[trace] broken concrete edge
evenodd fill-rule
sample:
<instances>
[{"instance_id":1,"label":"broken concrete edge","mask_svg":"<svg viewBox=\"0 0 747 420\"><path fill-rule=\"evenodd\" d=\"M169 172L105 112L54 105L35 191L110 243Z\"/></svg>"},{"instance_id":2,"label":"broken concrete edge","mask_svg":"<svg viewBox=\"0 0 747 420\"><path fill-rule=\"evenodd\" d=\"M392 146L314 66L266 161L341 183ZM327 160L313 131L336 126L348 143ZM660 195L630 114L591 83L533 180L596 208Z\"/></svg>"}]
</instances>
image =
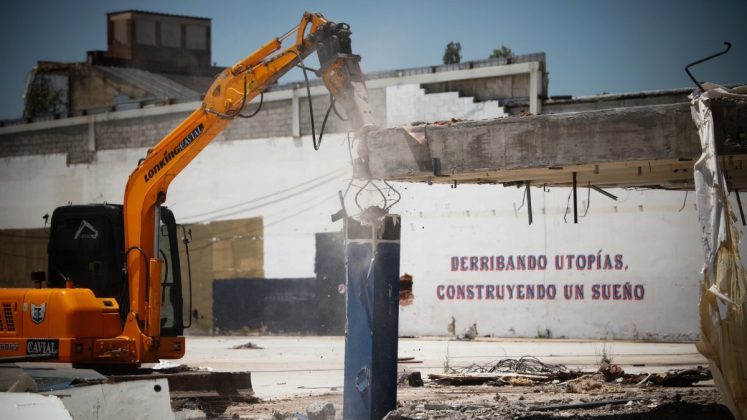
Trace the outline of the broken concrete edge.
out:
<instances>
[{"instance_id":1,"label":"broken concrete edge","mask_svg":"<svg viewBox=\"0 0 747 420\"><path fill-rule=\"evenodd\" d=\"M590 164L605 162L691 158L699 153L697 134L691 121L688 104L675 104L622 108L594 111L520 117L510 117L483 121L461 122L445 125L429 125L425 127L427 142L422 145L409 137L403 129L397 128L369 132L365 140L371 172L375 179L433 174L433 159L440 159L443 173L474 172L488 170L493 171ZM624 137L634 137L641 144L634 144ZM685 139L677 139L682 132L688 135Z\"/></svg>"},{"instance_id":2,"label":"broken concrete edge","mask_svg":"<svg viewBox=\"0 0 747 420\"><path fill-rule=\"evenodd\" d=\"M44 393L47 395L59 398L67 411L77 420L113 418L147 418L174 419L174 413L171 408L171 400L168 381L164 378L156 379L138 380L112 384L108 383L80 386ZM39 417L43 418L55 418L53 417Z\"/></svg>"},{"instance_id":3,"label":"broken concrete edge","mask_svg":"<svg viewBox=\"0 0 747 420\"><path fill-rule=\"evenodd\" d=\"M155 395L168 403L161 406L176 411L199 409L209 416L221 416L229 405L236 403L254 403L258 401L253 392L250 372L217 372L188 370L184 365L175 365L163 370L141 369L139 374L113 375L108 376L81 374L74 374L68 378L65 374L59 379L68 379L50 384L41 377L45 387L38 387L34 379L19 368L7 369L6 377L0 379L0 385L9 392L30 392L35 394L54 395L63 399L63 403L77 420L77 413L86 412L87 407L100 407L96 410L107 410L111 412L113 408L102 405L99 400L111 400L115 393L117 397L136 399L151 398ZM137 387L136 391L132 392L132 387ZM182 416L192 415L187 413Z\"/></svg>"},{"instance_id":4,"label":"broken concrete edge","mask_svg":"<svg viewBox=\"0 0 747 420\"><path fill-rule=\"evenodd\" d=\"M299 420L303 419L308 420L334 420L336 417L336 410L333 403L325 401L317 401L306 407L305 414L301 412L273 412L273 420Z\"/></svg>"},{"instance_id":5,"label":"broken concrete edge","mask_svg":"<svg viewBox=\"0 0 747 420\"><path fill-rule=\"evenodd\" d=\"M692 121L688 104L682 103L519 117L508 117L491 120L435 124L415 127L424 133L425 141L412 136L405 127L370 131L359 144L358 153L367 162L371 178L412 182L453 183L490 183L570 186L573 173L577 173L579 185L591 184L602 187L654 187L670 189L693 189L692 164L701 151L696 128ZM722 130L717 139L721 149L741 161L747 153L747 142L736 144L734 140L747 119L747 104L723 101L718 107Z\"/></svg>"},{"instance_id":6,"label":"broken concrete edge","mask_svg":"<svg viewBox=\"0 0 747 420\"><path fill-rule=\"evenodd\" d=\"M45 395L34 393L4 392L0 394L0 405L3 409L3 418L22 419L49 419L72 420L73 418L70 413L64 405L60 397L53 395Z\"/></svg>"},{"instance_id":7,"label":"broken concrete edge","mask_svg":"<svg viewBox=\"0 0 747 420\"><path fill-rule=\"evenodd\" d=\"M164 380L168 382L170 392L198 393L211 392L224 396L232 396L253 397L251 378L251 372L220 372L198 371L187 371L185 372L156 372L134 375L110 376L106 379L106 383L126 383L141 380Z\"/></svg>"},{"instance_id":8,"label":"broken concrete edge","mask_svg":"<svg viewBox=\"0 0 747 420\"><path fill-rule=\"evenodd\" d=\"M655 188L677 190L693 190L692 159L684 159L677 160L639 161L616 162L607 164L561 166L537 169L521 169L501 171L486 169L479 171L454 173L437 177L432 174L414 175L390 179L390 181L411 182L420 182L432 184L501 184L507 187L511 186L522 187L528 185L539 187L569 187L573 185L573 174L577 174L577 185L584 188L590 185L602 188L627 187ZM740 160L747 160L747 155L734 158Z\"/></svg>"},{"instance_id":9,"label":"broken concrete edge","mask_svg":"<svg viewBox=\"0 0 747 420\"><path fill-rule=\"evenodd\" d=\"M0 405L3 409L3 418L24 419L60 419L93 420L108 418L148 418L173 419L168 383L165 378L164 379L142 380L113 384L92 384L41 393L30 393L6 392L0 393Z\"/></svg>"}]
</instances>

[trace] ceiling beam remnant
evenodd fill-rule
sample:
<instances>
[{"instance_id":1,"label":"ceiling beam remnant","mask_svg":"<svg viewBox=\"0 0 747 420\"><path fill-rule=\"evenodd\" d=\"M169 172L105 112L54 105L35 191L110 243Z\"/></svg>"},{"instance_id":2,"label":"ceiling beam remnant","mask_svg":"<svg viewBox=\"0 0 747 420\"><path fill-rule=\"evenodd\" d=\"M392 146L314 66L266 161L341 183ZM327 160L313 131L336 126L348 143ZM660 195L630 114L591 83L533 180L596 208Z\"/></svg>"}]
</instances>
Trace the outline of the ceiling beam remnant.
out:
<instances>
[{"instance_id":1,"label":"ceiling beam remnant","mask_svg":"<svg viewBox=\"0 0 747 420\"><path fill-rule=\"evenodd\" d=\"M461 183L489 183L516 184L531 179L534 185L571 186L574 172L577 183L593 185L598 188L629 187L693 190L693 165L701 152L697 129L691 117L690 103L679 103L530 116L516 116L482 121L427 124L425 143L416 141L402 127L371 131L360 144L359 154L367 161L372 178L410 182ZM719 155L730 186L739 190L747 189L747 125L747 103L725 99L713 100L714 127Z\"/></svg>"}]
</instances>

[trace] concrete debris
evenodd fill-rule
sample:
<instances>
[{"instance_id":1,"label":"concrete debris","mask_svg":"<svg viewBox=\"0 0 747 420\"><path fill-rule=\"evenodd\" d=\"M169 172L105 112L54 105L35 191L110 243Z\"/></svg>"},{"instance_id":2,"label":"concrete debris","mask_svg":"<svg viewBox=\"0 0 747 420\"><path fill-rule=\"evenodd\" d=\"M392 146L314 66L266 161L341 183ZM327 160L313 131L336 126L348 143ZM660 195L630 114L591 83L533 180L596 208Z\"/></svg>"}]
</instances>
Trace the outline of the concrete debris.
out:
<instances>
[{"instance_id":1,"label":"concrete debris","mask_svg":"<svg viewBox=\"0 0 747 420\"><path fill-rule=\"evenodd\" d=\"M196 401L196 406L212 418L222 415L229 406L236 403L252 403L257 401L252 388L250 372L212 372L194 371L171 373L163 373L159 371L154 373L139 375L111 376L106 380L110 383L126 383L142 379L149 380L156 379L168 381L172 406L176 409L190 408Z\"/></svg>"},{"instance_id":2,"label":"concrete debris","mask_svg":"<svg viewBox=\"0 0 747 420\"><path fill-rule=\"evenodd\" d=\"M600 374L595 374L593 375L585 375L575 379L571 380L566 383L566 392L571 393L583 394L593 392L605 391L605 385L604 376Z\"/></svg>"},{"instance_id":3,"label":"concrete debris","mask_svg":"<svg viewBox=\"0 0 747 420\"><path fill-rule=\"evenodd\" d=\"M183 408L175 412L175 420L191 420L204 419L208 417L206 413L198 408L194 407L188 408Z\"/></svg>"},{"instance_id":4,"label":"concrete debris","mask_svg":"<svg viewBox=\"0 0 747 420\"><path fill-rule=\"evenodd\" d=\"M72 420L71 415L58 397L29 393L14 393L0 393L0 407L2 407L2 418L18 420L34 420L49 419Z\"/></svg>"},{"instance_id":5,"label":"concrete debris","mask_svg":"<svg viewBox=\"0 0 747 420\"><path fill-rule=\"evenodd\" d=\"M445 410L456 410L458 407L453 406L445 404L430 403L426 403L422 406L426 411Z\"/></svg>"},{"instance_id":6,"label":"concrete debris","mask_svg":"<svg viewBox=\"0 0 747 420\"><path fill-rule=\"evenodd\" d=\"M611 364L611 361L605 357L602 362L597 372L604 374L604 379L608 382L624 376L624 370L620 366L615 364Z\"/></svg>"},{"instance_id":7,"label":"concrete debris","mask_svg":"<svg viewBox=\"0 0 747 420\"><path fill-rule=\"evenodd\" d=\"M415 417L408 415L406 410L397 409L389 412L384 418L383 420L413 420L423 418L428 418L426 417ZM417 415L421 413L417 413L413 415Z\"/></svg>"},{"instance_id":8,"label":"concrete debris","mask_svg":"<svg viewBox=\"0 0 747 420\"><path fill-rule=\"evenodd\" d=\"M334 405L328 402L317 402L307 407L306 412L308 420L334 420L336 411Z\"/></svg>"},{"instance_id":9,"label":"concrete debris","mask_svg":"<svg viewBox=\"0 0 747 420\"><path fill-rule=\"evenodd\" d=\"M398 380L398 385L401 386L420 387L424 386L423 380L419 371L414 371L410 372L403 372L399 375Z\"/></svg>"},{"instance_id":10,"label":"concrete debris","mask_svg":"<svg viewBox=\"0 0 747 420\"><path fill-rule=\"evenodd\" d=\"M694 369L672 370L662 374L649 374L625 375L623 383L634 383L638 385L650 384L667 387L682 387L691 386L695 383L712 379L711 371L708 368L698 367Z\"/></svg>"},{"instance_id":11,"label":"concrete debris","mask_svg":"<svg viewBox=\"0 0 747 420\"><path fill-rule=\"evenodd\" d=\"M514 377L516 378L511 378L509 382L513 386L533 386L535 383L535 381L529 378L523 377Z\"/></svg>"},{"instance_id":12,"label":"concrete debris","mask_svg":"<svg viewBox=\"0 0 747 420\"><path fill-rule=\"evenodd\" d=\"M440 385L472 385L487 384L495 386L502 386L508 384L519 386L527 386L556 381L565 381L579 377L583 373L576 371L571 371L564 365L547 364L534 357L524 357L516 359L503 359L499 361L486 364L478 364L474 363L464 367L451 368L449 374L429 374L428 378Z\"/></svg>"},{"instance_id":13,"label":"concrete debris","mask_svg":"<svg viewBox=\"0 0 747 420\"><path fill-rule=\"evenodd\" d=\"M105 376L91 370L60 366L52 368L25 368L8 364L0 368L0 393L33 391L38 393L59 396L66 408L75 419L122 418L174 418L173 410L179 411L179 418L200 418L221 416L232 404L248 404L257 402L252 389L250 372L207 372L200 368L163 361L152 368L141 368L135 373ZM4 417L0 410L0 419Z\"/></svg>"},{"instance_id":14,"label":"concrete debris","mask_svg":"<svg viewBox=\"0 0 747 420\"><path fill-rule=\"evenodd\" d=\"M431 402L427 403L417 402L403 405L387 414L385 420L410 420L433 419L455 420L468 419L505 419L528 420L570 418L595 418L602 419L619 418L642 419L683 419L692 420L705 418L730 420L731 416L726 407L715 402L719 396L713 391L700 390L687 396L679 393L646 394L626 393L624 397L614 398L604 395L597 399L567 397L555 398L542 391L536 389L522 395L515 393L500 396L496 395L495 402L490 403L483 398L467 401Z\"/></svg>"},{"instance_id":15,"label":"concrete debris","mask_svg":"<svg viewBox=\"0 0 747 420\"><path fill-rule=\"evenodd\" d=\"M652 404L655 404L655 398L649 397L643 397L637 398L610 399L594 401L589 401L574 403L555 404L535 406L530 410L539 411L569 410L572 409L586 409L618 404L624 404L627 406L633 406L635 402L644 402Z\"/></svg>"},{"instance_id":16,"label":"concrete debris","mask_svg":"<svg viewBox=\"0 0 747 420\"><path fill-rule=\"evenodd\" d=\"M86 370L67 368L43 369L25 368L12 364L0 365L0 392L45 392L70 388L82 382L103 380L104 376L91 370Z\"/></svg>"},{"instance_id":17,"label":"concrete debris","mask_svg":"<svg viewBox=\"0 0 747 420\"><path fill-rule=\"evenodd\" d=\"M141 380L110 384L98 384L84 386L49 392L61 399L64 406L76 420L132 419L175 419L171 407L169 389L169 384L166 379ZM53 417L38 417L42 418L55 418Z\"/></svg>"},{"instance_id":18,"label":"concrete debris","mask_svg":"<svg viewBox=\"0 0 747 420\"><path fill-rule=\"evenodd\" d=\"M292 413L274 412L273 415L272 420L308 420L308 418L305 414L301 413Z\"/></svg>"},{"instance_id":19,"label":"concrete debris","mask_svg":"<svg viewBox=\"0 0 747 420\"><path fill-rule=\"evenodd\" d=\"M3 369L3 375L0 375L0 392L38 392L37 384L33 377L27 373L20 371L20 369L14 369L11 371L18 374L12 377L5 374L10 372Z\"/></svg>"},{"instance_id":20,"label":"concrete debris","mask_svg":"<svg viewBox=\"0 0 747 420\"><path fill-rule=\"evenodd\" d=\"M406 273L400 277L400 285L399 300L400 306L408 306L412 304L414 300L414 295L412 290L413 286L413 277L409 274Z\"/></svg>"},{"instance_id":21,"label":"concrete debris","mask_svg":"<svg viewBox=\"0 0 747 420\"><path fill-rule=\"evenodd\" d=\"M611 384L642 385L646 384L669 387L678 387L691 386L697 382L712 379L708 369L700 367L694 369L674 370L661 374L626 374L620 366L611 364L604 360L597 372L572 371L563 365L546 364L533 357L523 357L518 359L506 359L486 364L472 364L464 367L450 368L449 373L443 374L429 374L428 378L438 385L463 386L467 385L516 386L532 386L550 383L563 383L568 393L580 393L605 392L609 391Z\"/></svg>"},{"instance_id":22,"label":"concrete debris","mask_svg":"<svg viewBox=\"0 0 747 420\"><path fill-rule=\"evenodd\" d=\"M475 322L471 326L466 329L465 328L464 334L456 338L459 340L474 340L478 335L477 327Z\"/></svg>"},{"instance_id":23,"label":"concrete debris","mask_svg":"<svg viewBox=\"0 0 747 420\"><path fill-rule=\"evenodd\" d=\"M172 361L168 360L159 360L159 362L150 369L157 370L172 370L184 368L187 369L187 365L181 365Z\"/></svg>"},{"instance_id":24,"label":"concrete debris","mask_svg":"<svg viewBox=\"0 0 747 420\"><path fill-rule=\"evenodd\" d=\"M507 383L502 381L502 375L486 374L428 374L428 378L436 384L438 385L457 386L470 385L495 384L495 382L500 381L500 385Z\"/></svg>"},{"instance_id":25,"label":"concrete debris","mask_svg":"<svg viewBox=\"0 0 747 420\"><path fill-rule=\"evenodd\" d=\"M155 371L166 374L186 372L212 372L214 368L210 367L199 367L189 366L185 364L179 364L168 361L161 360L161 361L150 369L151 371ZM141 369L144 373L148 372L148 369Z\"/></svg>"},{"instance_id":26,"label":"concrete debris","mask_svg":"<svg viewBox=\"0 0 747 420\"><path fill-rule=\"evenodd\" d=\"M251 342L245 342L247 343L240 344L230 347L230 349L263 349L263 347L261 347Z\"/></svg>"},{"instance_id":27,"label":"concrete debris","mask_svg":"<svg viewBox=\"0 0 747 420\"><path fill-rule=\"evenodd\" d=\"M512 358L502 359L497 362L492 362L485 364L479 364L475 363L462 367L456 367L451 369L451 373L493 373L533 375L538 379L544 376L558 376L551 378L565 380L574 378L580 376L580 373L574 375L567 367L561 364L553 364L545 363L534 357L527 356L519 358Z\"/></svg>"}]
</instances>

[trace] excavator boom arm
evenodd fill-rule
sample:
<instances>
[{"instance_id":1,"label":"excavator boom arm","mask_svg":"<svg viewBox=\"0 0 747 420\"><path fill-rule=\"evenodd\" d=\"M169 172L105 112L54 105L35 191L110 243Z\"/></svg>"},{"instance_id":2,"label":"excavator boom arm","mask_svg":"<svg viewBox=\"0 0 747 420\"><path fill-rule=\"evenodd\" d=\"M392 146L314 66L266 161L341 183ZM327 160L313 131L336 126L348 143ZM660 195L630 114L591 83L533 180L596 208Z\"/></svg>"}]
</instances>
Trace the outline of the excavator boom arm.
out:
<instances>
[{"instance_id":1,"label":"excavator boom arm","mask_svg":"<svg viewBox=\"0 0 747 420\"><path fill-rule=\"evenodd\" d=\"M275 38L220 74L205 95L203 104L152 148L130 176L126 187L124 201L125 243L126 260L130 293L130 315L127 322L133 319L147 337L158 337L160 330L160 261L158 254L159 207L165 200L169 184L202 150L238 116L244 106L274 83L280 77L314 51L318 51L320 57L322 78L330 91L346 111L356 129L374 123L356 57L350 54L349 30L346 24L337 24L327 21L322 15L306 12L296 30L295 42L281 51L283 38Z\"/></svg>"}]
</instances>

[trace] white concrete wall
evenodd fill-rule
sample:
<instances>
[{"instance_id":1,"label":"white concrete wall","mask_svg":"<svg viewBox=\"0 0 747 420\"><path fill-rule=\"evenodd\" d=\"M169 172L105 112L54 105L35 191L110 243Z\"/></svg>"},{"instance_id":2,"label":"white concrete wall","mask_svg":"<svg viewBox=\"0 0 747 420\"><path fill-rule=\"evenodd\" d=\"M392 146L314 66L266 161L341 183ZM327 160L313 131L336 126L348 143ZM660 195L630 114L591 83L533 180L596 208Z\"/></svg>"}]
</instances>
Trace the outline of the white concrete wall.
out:
<instances>
[{"instance_id":1,"label":"white concrete wall","mask_svg":"<svg viewBox=\"0 0 747 420\"><path fill-rule=\"evenodd\" d=\"M388 127L394 127L415 122L432 122L448 120L452 118L470 120L490 119L500 117L505 115L503 108L499 106L497 101L487 101L476 103L470 97L460 97L457 92L436 93L426 95L424 90L417 84L404 84L406 85L390 86L386 88L386 115Z\"/></svg>"},{"instance_id":2,"label":"white concrete wall","mask_svg":"<svg viewBox=\"0 0 747 420\"><path fill-rule=\"evenodd\" d=\"M697 302L702 253L692 192L681 212L684 192L615 190L620 199L617 203L592 191L589 212L577 225L562 220L568 201L568 189L532 190L535 224L527 226L526 208L521 208L523 189L461 185L454 190L447 185L394 184L404 197L391 211L403 215L401 271L414 275L414 303L401 309L401 334L444 335L453 315L459 331L476 322L480 334L532 337L549 333L554 337L597 338L695 339L698 335ZM213 142L171 185L167 201L181 223L261 216L264 220L265 270L266 277L313 277L316 232L338 231L342 225L330 222L330 215L340 209L336 191L346 188L351 173L345 134L326 135L320 152L314 152L308 138ZM42 215L65 203L121 202L126 179L145 149L99 150L92 165L66 166L64 154L0 159L0 229L42 227ZM546 256L546 270L484 271L452 270L452 257L469 257L491 257L511 255ZM417 88L388 88L389 125L429 119L430 106L404 107L409 112L395 113L396 102L424 101ZM582 255L622 257L622 270L611 269L573 270L555 270L556 255ZM556 287L555 299L488 299L486 285L507 287L527 284ZM593 285L624 285L628 283L644 291L643 299L593 299ZM463 98L453 98L452 117L500 116L503 112L497 106L471 103ZM583 285L584 299L564 299L563 286ZM460 287L472 286L472 298L448 298ZM354 189L348 196L348 209L353 209ZM586 190L580 190L579 201L586 201Z\"/></svg>"},{"instance_id":3,"label":"white concrete wall","mask_svg":"<svg viewBox=\"0 0 747 420\"><path fill-rule=\"evenodd\" d=\"M288 138L247 141L231 141L212 143L171 184L165 204L174 211L178 222L193 223L260 216L264 219L265 277L314 277L315 232L340 231L342 222L331 224L330 215L340 210L336 192L346 187L351 174L346 135L325 135L322 149L315 153L308 138L301 142ZM126 180L139 159L145 154L145 149L98 150L94 164L66 166L65 155L30 156L0 160L0 229L43 226L42 216L67 203L122 202Z\"/></svg>"},{"instance_id":4,"label":"white concrete wall","mask_svg":"<svg viewBox=\"0 0 747 420\"><path fill-rule=\"evenodd\" d=\"M350 179L351 172L346 135L325 135L321 150L314 151L309 137L300 142L287 138L253 141L235 141L212 144L171 184L168 201L181 221L189 223L260 216L264 219L265 276L269 278L300 277L314 277L315 233L337 231L342 228L341 222L332 223L329 216L340 209L337 191L345 188Z\"/></svg>"},{"instance_id":5,"label":"white concrete wall","mask_svg":"<svg viewBox=\"0 0 747 420\"><path fill-rule=\"evenodd\" d=\"M447 186L407 185L399 211L402 215L402 247L401 270L414 276L414 303L401 309L401 333L407 335L445 335L453 315L459 333L476 322L479 334L531 337L549 334L554 337L685 340L698 338L698 285L703 259L693 193L689 193L686 205L682 208L685 192L609 190L620 197L617 203L591 190L588 214L574 225L572 208L564 222L569 189L560 188L545 192L540 188L532 188L534 223L529 227L525 206L520 211L524 189L464 185L452 190ZM498 270L496 261L486 271L478 259L478 269L473 271L469 257L511 257L530 256L547 258L545 270ZM528 284L556 288L555 299L528 299L517 296L516 286ZM621 295L625 284L638 287L640 299L603 298L601 285L617 285ZM568 300L564 295L564 286L583 286L583 298L574 294ZM594 257L592 269L577 269L578 255L585 255L584 262ZM465 270L452 268L453 257L467 257ZM472 294L448 296L450 287L456 294L459 286L472 289ZM583 215L587 194L586 189L580 191L579 204ZM556 269L555 256L563 256L563 269ZM567 255L574 255L574 269L568 269ZM497 287L504 287L503 299L497 299ZM606 255L610 255L612 269L605 269ZM494 289L492 300L485 289L489 284ZM621 260L620 269L615 269L616 255ZM597 299L593 292L596 284L600 291ZM513 297L509 296L508 287L513 287Z\"/></svg>"}]
</instances>

